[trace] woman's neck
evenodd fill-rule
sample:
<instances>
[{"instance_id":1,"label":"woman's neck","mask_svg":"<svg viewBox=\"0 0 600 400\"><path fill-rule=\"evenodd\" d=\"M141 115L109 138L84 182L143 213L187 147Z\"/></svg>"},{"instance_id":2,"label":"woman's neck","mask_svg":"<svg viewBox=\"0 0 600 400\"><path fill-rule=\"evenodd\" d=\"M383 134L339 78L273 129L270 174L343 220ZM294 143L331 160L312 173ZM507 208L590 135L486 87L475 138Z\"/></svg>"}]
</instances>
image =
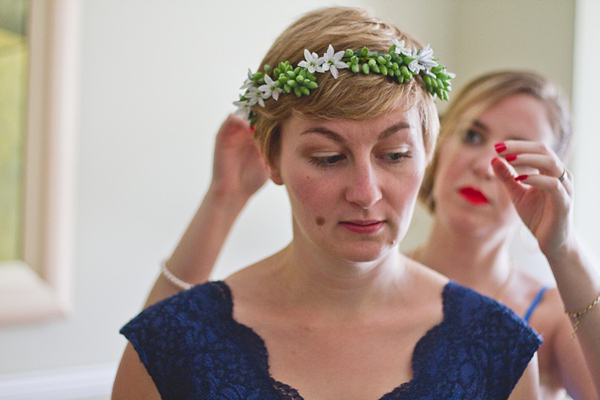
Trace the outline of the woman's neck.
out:
<instances>
[{"instance_id":1,"label":"woman's neck","mask_svg":"<svg viewBox=\"0 0 600 400\"><path fill-rule=\"evenodd\" d=\"M335 313L360 311L383 301L389 300L390 296L397 293L402 284L406 270L407 258L400 253L397 247L392 248L378 260L370 262L354 262L332 258L313 249L303 249L292 242L284 251L284 255L279 267L278 280L287 287L287 295L292 302L311 307L320 307L324 305L335 308Z\"/></svg>"},{"instance_id":2,"label":"woman's neck","mask_svg":"<svg viewBox=\"0 0 600 400\"><path fill-rule=\"evenodd\" d=\"M432 229L424 244L414 251L411 255L415 260L435 270L460 284L474 289L484 294L492 296L495 292L508 278L512 267L509 252L510 234L497 232L488 236L466 236L464 232L456 232L450 227L444 225L434 218Z\"/></svg>"}]
</instances>

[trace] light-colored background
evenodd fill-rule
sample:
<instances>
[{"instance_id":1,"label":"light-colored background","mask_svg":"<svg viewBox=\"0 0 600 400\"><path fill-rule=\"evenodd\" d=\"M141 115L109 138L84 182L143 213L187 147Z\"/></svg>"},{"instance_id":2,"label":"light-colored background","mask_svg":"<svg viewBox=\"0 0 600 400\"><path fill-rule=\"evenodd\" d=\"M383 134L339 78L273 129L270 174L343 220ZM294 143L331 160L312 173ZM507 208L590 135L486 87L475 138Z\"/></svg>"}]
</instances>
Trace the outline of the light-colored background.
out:
<instances>
[{"instance_id":1,"label":"light-colored background","mask_svg":"<svg viewBox=\"0 0 600 400\"><path fill-rule=\"evenodd\" d=\"M229 0L217 1L185 0L82 0L82 6L77 187L74 298L74 311L67 319L35 324L0 327L0 399L15 398L108 398L112 376L126 341L117 330L138 312L159 270L159 262L169 255L199 203L210 178L214 135L223 118L231 111L248 67L255 68L274 38L301 13L322 5L362 5L432 46L437 56L457 75L455 88L479 73L500 68L530 68L543 73L563 87L574 103L577 145L572 166L577 182L576 224L591 249L600 249L600 240L594 231L598 222L596 177L600 162L593 152L600 147L597 118L599 83L594 67L599 64L600 30L595 24L600 15L600 3L595 0L408 0L336 1ZM214 275L217 279L284 246L292 236L284 189L268 184L253 199L234 228ZM545 280L552 281L543 259L517 241L514 247L517 262ZM403 247L412 247L426 234L428 218L420 209Z\"/></svg>"}]
</instances>

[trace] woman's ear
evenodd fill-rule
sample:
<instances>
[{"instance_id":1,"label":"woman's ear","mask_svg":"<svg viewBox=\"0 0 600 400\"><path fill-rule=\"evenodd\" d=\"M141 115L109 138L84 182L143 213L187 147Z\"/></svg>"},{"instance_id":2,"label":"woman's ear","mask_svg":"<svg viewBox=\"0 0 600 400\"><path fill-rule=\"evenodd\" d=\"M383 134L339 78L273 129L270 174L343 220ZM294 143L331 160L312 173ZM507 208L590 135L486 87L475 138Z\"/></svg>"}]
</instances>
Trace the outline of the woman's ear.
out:
<instances>
[{"instance_id":1,"label":"woman's ear","mask_svg":"<svg viewBox=\"0 0 600 400\"><path fill-rule=\"evenodd\" d=\"M275 184L279 185L283 185L283 180L280 172L278 159L274 162L269 162L267 163L268 173L270 178Z\"/></svg>"}]
</instances>

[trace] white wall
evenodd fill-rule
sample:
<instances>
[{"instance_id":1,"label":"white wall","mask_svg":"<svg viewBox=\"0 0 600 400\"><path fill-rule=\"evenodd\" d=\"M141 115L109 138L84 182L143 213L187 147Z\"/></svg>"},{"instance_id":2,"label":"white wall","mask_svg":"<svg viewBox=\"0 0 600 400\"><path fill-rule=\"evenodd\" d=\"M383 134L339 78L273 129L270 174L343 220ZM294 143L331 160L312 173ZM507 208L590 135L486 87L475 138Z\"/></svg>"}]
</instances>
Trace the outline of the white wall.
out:
<instances>
[{"instance_id":1,"label":"white wall","mask_svg":"<svg viewBox=\"0 0 600 400\"><path fill-rule=\"evenodd\" d=\"M192 0L83 0L82 45L76 224L75 312L67 319L48 323L0 328L0 383L16 374L93 365L115 367L126 342L117 332L120 327L139 311L146 295L158 273L160 261L168 256L197 206L209 182L214 134L223 118L234 109L232 105L249 66L254 69L276 35L299 14L317 6L335 4L324 0L305 0L293 3L271 0L225 0L221 2ZM562 0L377 0L335 1L339 4L368 5L378 14L406 29L424 43L430 43L449 69L459 74L458 85L479 72L504 67L528 67L543 71L570 91L574 17L574 3ZM287 244L292 235L284 190L271 184L261 190L236 224L214 275L216 279ZM405 247L412 247L427 230L412 228ZM427 221L420 212L417 221Z\"/></svg>"}]
</instances>

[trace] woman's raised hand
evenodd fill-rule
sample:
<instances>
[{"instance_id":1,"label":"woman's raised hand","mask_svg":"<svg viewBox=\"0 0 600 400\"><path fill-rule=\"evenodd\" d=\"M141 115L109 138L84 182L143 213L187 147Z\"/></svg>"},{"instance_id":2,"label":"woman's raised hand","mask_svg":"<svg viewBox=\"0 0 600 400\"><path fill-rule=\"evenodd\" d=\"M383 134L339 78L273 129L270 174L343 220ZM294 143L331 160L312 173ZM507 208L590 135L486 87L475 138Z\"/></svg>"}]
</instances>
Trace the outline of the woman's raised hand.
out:
<instances>
[{"instance_id":1,"label":"woman's raised hand","mask_svg":"<svg viewBox=\"0 0 600 400\"><path fill-rule=\"evenodd\" d=\"M247 121L233 114L228 116L221 126L217 134L215 145L211 189L221 195L240 195L248 198L258 190L266 181L268 177L265 163L252 137L252 130Z\"/></svg>"},{"instance_id":2,"label":"woman's raised hand","mask_svg":"<svg viewBox=\"0 0 600 400\"><path fill-rule=\"evenodd\" d=\"M567 249L573 239L573 183L572 176L557 155L543 143L539 142L519 140L510 140L494 145L500 157L492 159L492 166L496 175L503 183L517 211L521 218L537 239L541 250L547 257ZM514 175L513 170L519 171L519 175Z\"/></svg>"}]
</instances>

